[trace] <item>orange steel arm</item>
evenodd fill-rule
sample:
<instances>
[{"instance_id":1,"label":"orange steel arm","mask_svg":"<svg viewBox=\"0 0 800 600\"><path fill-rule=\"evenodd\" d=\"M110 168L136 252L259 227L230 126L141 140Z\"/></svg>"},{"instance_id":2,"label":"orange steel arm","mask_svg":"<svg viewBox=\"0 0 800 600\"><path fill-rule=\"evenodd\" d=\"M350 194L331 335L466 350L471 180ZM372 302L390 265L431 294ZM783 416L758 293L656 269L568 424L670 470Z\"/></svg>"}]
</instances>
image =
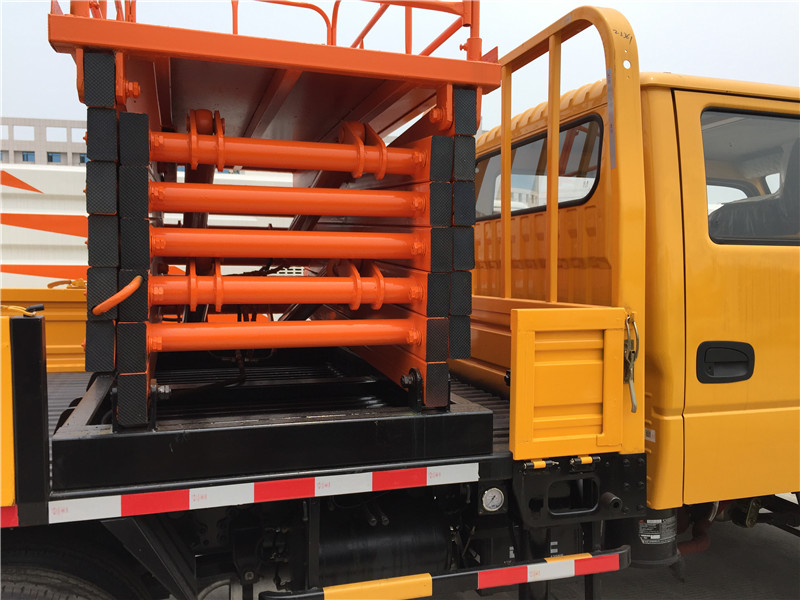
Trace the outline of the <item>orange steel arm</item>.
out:
<instances>
[{"instance_id":1,"label":"orange steel arm","mask_svg":"<svg viewBox=\"0 0 800 600\"><path fill-rule=\"evenodd\" d=\"M184 323L180 324L162 323L148 323L148 351L153 352L208 350L225 350L275 348L288 348L381 345L399 345L418 344L422 337L411 319L382 319L362 321L282 321L267 323Z\"/></svg>"},{"instance_id":2,"label":"orange steel arm","mask_svg":"<svg viewBox=\"0 0 800 600\"><path fill-rule=\"evenodd\" d=\"M219 311L224 304L328 304L349 304L354 310L362 303L406 304L423 295L422 287L405 278L359 277L327 277L231 276L219 277L209 276L186 277L168 276L151 276L149 280L149 302L154 305L189 305L192 310L199 304L215 305Z\"/></svg>"},{"instance_id":3,"label":"orange steel arm","mask_svg":"<svg viewBox=\"0 0 800 600\"><path fill-rule=\"evenodd\" d=\"M204 212L220 214L265 215L327 215L393 217L410 217L422 215L428 207L425 194L407 191L381 190L349 190L339 189L271 187L149 182L150 211L181 212Z\"/></svg>"},{"instance_id":4,"label":"orange steel arm","mask_svg":"<svg viewBox=\"0 0 800 600\"><path fill-rule=\"evenodd\" d=\"M350 233L311 231L271 231L216 229L155 228L151 229L151 255L165 257L234 257L247 258L257 256L272 258L334 258L367 259L409 259L427 254L427 246L422 235L411 234L356 232Z\"/></svg>"},{"instance_id":5,"label":"orange steel arm","mask_svg":"<svg viewBox=\"0 0 800 600\"><path fill-rule=\"evenodd\" d=\"M150 160L196 165L201 164L217 165L221 169L227 165L235 165L286 170L324 170L414 175L426 163L426 155L421 151L404 148L388 148L375 146L271 140L205 135L160 132L150 134Z\"/></svg>"}]
</instances>

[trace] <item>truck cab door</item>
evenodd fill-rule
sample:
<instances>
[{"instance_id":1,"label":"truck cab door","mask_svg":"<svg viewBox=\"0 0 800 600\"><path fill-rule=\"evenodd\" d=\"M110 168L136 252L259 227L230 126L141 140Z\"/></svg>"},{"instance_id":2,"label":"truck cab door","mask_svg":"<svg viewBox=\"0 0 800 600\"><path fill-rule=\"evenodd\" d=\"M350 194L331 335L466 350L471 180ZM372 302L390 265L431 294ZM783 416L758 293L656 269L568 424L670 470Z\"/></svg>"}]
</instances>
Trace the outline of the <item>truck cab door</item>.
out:
<instances>
[{"instance_id":1,"label":"truck cab door","mask_svg":"<svg viewBox=\"0 0 800 600\"><path fill-rule=\"evenodd\" d=\"M800 103L689 91L674 91L679 141L684 228L686 349L684 500L686 504L800 490L800 192Z\"/></svg>"}]
</instances>

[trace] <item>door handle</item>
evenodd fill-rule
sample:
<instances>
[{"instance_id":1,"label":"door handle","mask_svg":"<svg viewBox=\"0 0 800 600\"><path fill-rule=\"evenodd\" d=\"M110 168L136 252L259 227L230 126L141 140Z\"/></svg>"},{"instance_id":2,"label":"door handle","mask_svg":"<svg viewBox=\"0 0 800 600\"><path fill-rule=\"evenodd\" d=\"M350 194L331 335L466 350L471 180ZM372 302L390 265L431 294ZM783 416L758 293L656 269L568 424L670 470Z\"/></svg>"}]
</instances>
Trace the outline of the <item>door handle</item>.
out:
<instances>
[{"instance_id":1,"label":"door handle","mask_svg":"<svg viewBox=\"0 0 800 600\"><path fill-rule=\"evenodd\" d=\"M697 378L702 383L728 383L748 380L754 372L754 349L750 344L742 342L720 341L710 341L699 344L697 351Z\"/></svg>"}]
</instances>

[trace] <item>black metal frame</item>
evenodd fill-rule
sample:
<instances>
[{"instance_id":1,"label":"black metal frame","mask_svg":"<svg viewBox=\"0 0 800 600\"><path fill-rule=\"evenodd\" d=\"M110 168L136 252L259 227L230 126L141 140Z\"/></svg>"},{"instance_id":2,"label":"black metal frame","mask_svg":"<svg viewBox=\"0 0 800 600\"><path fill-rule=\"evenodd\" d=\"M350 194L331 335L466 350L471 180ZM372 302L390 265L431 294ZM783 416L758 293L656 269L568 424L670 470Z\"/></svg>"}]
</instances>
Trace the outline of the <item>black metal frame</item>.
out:
<instances>
[{"instance_id":1,"label":"black metal frame","mask_svg":"<svg viewBox=\"0 0 800 600\"><path fill-rule=\"evenodd\" d=\"M29 525L47 522L47 503L50 491L49 470L47 385L45 350L45 336L43 318L26 316L9 318L10 345L12 350L11 370L14 436L15 474L15 497L20 525Z\"/></svg>"},{"instance_id":2,"label":"black metal frame","mask_svg":"<svg viewBox=\"0 0 800 600\"><path fill-rule=\"evenodd\" d=\"M362 467L366 465L426 461L490 455L492 451L492 412L456 395L448 411L418 412L408 407L408 395L351 355L339 350L327 352L336 362L335 375L235 382L228 387L218 385L232 380L230 372L236 369L196 369L197 377L214 383L202 385L181 383L195 371L180 371L181 376L170 379L170 370L155 373L159 383L171 382L172 401L157 401L155 429L112 431L113 424L99 422L100 414L114 407L110 375L99 375L67 420L53 436L53 488L55 492L154 485L173 485L179 481L206 481L302 471ZM320 365L320 357L304 352L307 364Z\"/></svg>"}]
</instances>

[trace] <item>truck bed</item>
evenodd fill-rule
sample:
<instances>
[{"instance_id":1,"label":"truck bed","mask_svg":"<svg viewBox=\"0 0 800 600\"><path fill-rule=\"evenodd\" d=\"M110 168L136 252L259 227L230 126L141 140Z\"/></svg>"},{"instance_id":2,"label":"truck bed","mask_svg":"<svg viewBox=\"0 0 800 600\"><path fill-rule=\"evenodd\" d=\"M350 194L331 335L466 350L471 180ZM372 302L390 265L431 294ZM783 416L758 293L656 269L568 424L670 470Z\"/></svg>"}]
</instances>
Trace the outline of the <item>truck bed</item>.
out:
<instances>
[{"instance_id":1,"label":"truck bed","mask_svg":"<svg viewBox=\"0 0 800 600\"><path fill-rule=\"evenodd\" d=\"M93 400L91 390L80 403L97 402L97 406L76 410L54 436L55 425L73 400L82 396L90 375L85 373L49 373L49 424L53 456L52 489L57 497L127 491L151 491L182 486L334 472L362 472L368 469L455 463L477 458L494 463L508 462L508 401L455 380L451 384L450 411L416 411L410 408L406 393L350 354L338 349L315 354L287 352L278 365L248 367L245 381L237 382L238 369L234 366L215 367L166 362L166 368L156 371L159 385L170 387L170 398L159 401L154 429L113 432L109 421L110 402Z\"/></svg>"}]
</instances>

